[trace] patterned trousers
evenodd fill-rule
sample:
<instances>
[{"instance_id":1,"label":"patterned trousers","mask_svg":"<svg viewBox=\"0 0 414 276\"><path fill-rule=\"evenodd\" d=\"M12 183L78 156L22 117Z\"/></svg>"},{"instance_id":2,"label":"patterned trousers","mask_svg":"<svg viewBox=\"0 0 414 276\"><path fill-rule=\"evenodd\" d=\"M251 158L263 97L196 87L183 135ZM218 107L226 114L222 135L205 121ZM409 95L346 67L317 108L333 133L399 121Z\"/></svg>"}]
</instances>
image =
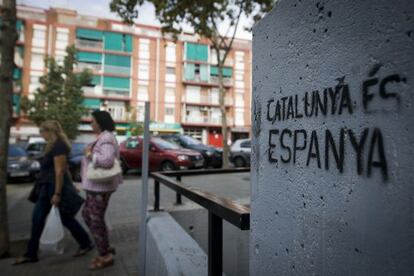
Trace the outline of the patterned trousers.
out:
<instances>
[{"instance_id":1,"label":"patterned trousers","mask_svg":"<svg viewBox=\"0 0 414 276\"><path fill-rule=\"evenodd\" d=\"M105 221L105 214L109 201L112 192L97 193L99 192L87 192L86 199L82 212L83 218L88 227L93 238L98 252L101 256L105 256L108 252L109 247L109 243L107 227Z\"/></svg>"}]
</instances>

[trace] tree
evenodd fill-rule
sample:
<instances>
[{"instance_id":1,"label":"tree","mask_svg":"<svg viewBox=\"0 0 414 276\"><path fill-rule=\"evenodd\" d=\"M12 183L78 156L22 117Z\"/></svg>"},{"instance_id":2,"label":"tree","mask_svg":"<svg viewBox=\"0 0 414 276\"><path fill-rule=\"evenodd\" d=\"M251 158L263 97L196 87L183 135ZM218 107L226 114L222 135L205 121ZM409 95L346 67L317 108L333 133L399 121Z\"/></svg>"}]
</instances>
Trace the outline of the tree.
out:
<instances>
[{"instance_id":1,"label":"tree","mask_svg":"<svg viewBox=\"0 0 414 276\"><path fill-rule=\"evenodd\" d=\"M137 119L137 109L136 107L132 107L130 111L129 129L128 131L129 135L135 136L139 136L143 134L144 130L144 123L142 122L138 122Z\"/></svg>"},{"instance_id":2,"label":"tree","mask_svg":"<svg viewBox=\"0 0 414 276\"><path fill-rule=\"evenodd\" d=\"M0 6L0 14L1 18L0 27L0 110L0 258L5 257L9 254L9 248L10 244L9 239L6 190L7 178L7 155L9 143L10 126L12 115L13 71L15 67L14 60L14 49L17 38L16 21L16 0L4 0Z\"/></svg>"},{"instance_id":3,"label":"tree","mask_svg":"<svg viewBox=\"0 0 414 276\"><path fill-rule=\"evenodd\" d=\"M74 139L78 134L78 124L82 117L86 112L86 108L82 105L83 99L83 94L82 87L91 83L92 77L91 73L85 70L80 73L74 73L74 65L77 64L76 56L77 52L74 46L69 46L66 50L67 54L63 61L63 65L58 65L54 58L50 57L45 60L47 71L46 75L42 76L40 80L41 87L37 89L33 99L24 98L22 105L22 109L27 113L29 118L38 126L46 120L53 119L60 122L65 132L70 139Z\"/></svg>"},{"instance_id":4,"label":"tree","mask_svg":"<svg viewBox=\"0 0 414 276\"><path fill-rule=\"evenodd\" d=\"M229 148L227 143L228 137L228 133L225 102L225 91L223 75L223 70L226 59L231 49L242 14L256 21L261 18L264 13L270 11L274 4L275 0L213 0L199 1L196 3L192 0L150 0L146 1L142 0L112 0L110 7L111 11L116 12L128 23L132 23L134 19L138 17L138 7L147 2L154 4L157 18L161 23L163 33L171 33L176 39L178 34L182 33L183 24L187 24L191 26L197 34L208 39L212 47L216 53L217 58L220 110L221 110L223 142L223 167L228 168L228 157ZM219 29L223 24L227 24L227 29L223 34Z\"/></svg>"}]
</instances>

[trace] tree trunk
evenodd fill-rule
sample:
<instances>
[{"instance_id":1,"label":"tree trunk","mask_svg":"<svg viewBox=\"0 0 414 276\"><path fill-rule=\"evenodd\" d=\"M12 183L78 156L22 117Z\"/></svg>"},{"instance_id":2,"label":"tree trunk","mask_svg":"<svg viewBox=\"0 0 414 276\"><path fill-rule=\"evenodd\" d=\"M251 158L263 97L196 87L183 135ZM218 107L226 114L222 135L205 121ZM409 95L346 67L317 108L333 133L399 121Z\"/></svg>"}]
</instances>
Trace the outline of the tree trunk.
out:
<instances>
[{"instance_id":1,"label":"tree trunk","mask_svg":"<svg viewBox=\"0 0 414 276\"><path fill-rule=\"evenodd\" d=\"M223 154L223 168L226 168L225 169L229 167L229 162L228 158L229 154L229 147L227 142L228 138L227 118L226 113L225 96L226 92L224 87L223 74L223 68L224 62L219 62L218 65L218 72L219 94L219 101L221 113L222 128ZM219 55L219 52L216 54Z\"/></svg>"},{"instance_id":2,"label":"tree trunk","mask_svg":"<svg viewBox=\"0 0 414 276\"><path fill-rule=\"evenodd\" d=\"M13 77L14 63L14 49L17 38L16 25L16 0L3 0L3 6L0 6L2 19L2 25L0 28L0 48L1 54L0 77L0 258L8 256L9 252L9 237L8 224L7 201L6 191L7 177L7 160L8 144L12 114Z\"/></svg>"}]
</instances>

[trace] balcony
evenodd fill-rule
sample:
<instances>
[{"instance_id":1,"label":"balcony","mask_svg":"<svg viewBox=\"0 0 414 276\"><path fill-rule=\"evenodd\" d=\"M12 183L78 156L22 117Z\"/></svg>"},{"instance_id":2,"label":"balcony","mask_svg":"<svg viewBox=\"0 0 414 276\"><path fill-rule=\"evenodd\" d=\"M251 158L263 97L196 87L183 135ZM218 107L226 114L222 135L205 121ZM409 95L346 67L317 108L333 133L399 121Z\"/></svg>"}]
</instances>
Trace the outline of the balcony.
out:
<instances>
[{"instance_id":1,"label":"balcony","mask_svg":"<svg viewBox=\"0 0 414 276\"><path fill-rule=\"evenodd\" d=\"M184 95L182 99L182 102L184 102L188 104L192 104L203 105L203 104L210 105L219 105L219 98L215 97L213 97L210 95L201 95L201 97L197 98L191 97L188 95ZM233 105L233 98L229 97L225 97L225 104L226 106L230 106Z\"/></svg>"},{"instance_id":2,"label":"balcony","mask_svg":"<svg viewBox=\"0 0 414 276\"><path fill-rule=\"evenodd\" d=\"M194 79L183 79L183 82L192 85L199 85L214 86L218 86L219 84L218 77L214 76L210 76L209 80L201 80L200 76L196 74ZM225 87L228 87L233 85L233 79L231 78L223 78L223 83Z\"/></svg>"},{"instance_id":3,"label":"balcony","mask_svg":"<svg viewBox=\"0 0 414 276\"><path fill-rule=\"evenodd\" d=\"M107 73L121 75L125 75L130 76L131 69L129 67L115 66L105 65L104 68L104 73Z\"/></svg>"},{"instance_id":4,"label":"balcony","mask_svg":"<svg viewBox=\"0 0 414 276\"><path fill-rule=\"evenodd\" d=\"M233 84L233 80L232 78L228 78L224 77L223 80L224 86L232 86ZM216 76L211 76L210 78L210 82L214 84L219 84L219 78Z\"/></svg>"},{"instance_id":5,"label":"balcony","mask_svg":"<svg viewBox=\"0 0 414 276\"><path fill-rule=\"evenodd\" d=\"M90 70L95 73L100 73L102 69L102 65L101 64L91 63L78 62L77 67L77 68L79 71L86 70L84 69Z\"/></svg>"},{"instance_id":6,"label":"balcony","mask_svg":"<svg viewBox=\"0 0 414 276\"><path fill-rule=\"evenodd\" d=\"M118 90L106 88L104 88L103 92L103 96L107 96L109 97L113 96L116 97L120 97L129 98L130 96L130 91L128 90Z\"/></svg>"},{"instance_id":7,"label":"balcony","mask_svg":"<svg viewBox=\"0 0 414 276\"><path fill-rule=\"evenodd\" d=\"M82 89L85 95L96 95L100 96L103 95L102 91L102 87L100 86L84 86L86 87L82 87Z\"/></svg>"},{"instance_id":8,"label":"balcony","mask_svg":"<svg viewBox=\"0 0 414 276\"><path fill-rule=\"evenodd\" d=\"M79 48L84 48L93 49L102 50L103 48L103 42L101 41L85 40L81 39L77 39L76 42L76 47Z\"/></svg>"},{"instance_id":9,"label":"balcony","mask_svg":"<svg viewBox=\"0 0 414 276\"><path fill-rule=\"evenodd\" d=\"M222 125L221 122L221 117L203 116L187 116L183 116L183 118L182 123L186 124L203 125L213 125L218 126ZM227 117L227 126L233 126L233 123L234 121L232 117Z\"/></svg>"}]
</instances>

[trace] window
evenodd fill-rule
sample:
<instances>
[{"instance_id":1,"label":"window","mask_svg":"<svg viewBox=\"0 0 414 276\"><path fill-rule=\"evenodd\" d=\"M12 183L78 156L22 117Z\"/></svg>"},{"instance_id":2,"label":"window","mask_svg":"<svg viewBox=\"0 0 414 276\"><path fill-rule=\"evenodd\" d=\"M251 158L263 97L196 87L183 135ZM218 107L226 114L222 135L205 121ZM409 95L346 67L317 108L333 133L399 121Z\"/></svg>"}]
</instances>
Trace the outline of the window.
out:
<instances>
[{"instance_id":1,"label":"window","mask_svg":"<svg viewBox=\"0 0 414 276\"><path fill-rule=\"evenodd\" d=\"M176 81L175 68L176 67L168 67L170 66L166 67L166 81L169 82L174 82Z\"/></svg>"},{"instance_id":2,"label":"window","mask_svg":"<svg viewBox=\"0 0 414 276\"><path fill-rule=\"evenodd\" d=\"M170 102L174 103L175 101L175 89L173 88L169 88L167 87L165 91L165 102Z\"/></svg>"},{"instance_id":3,"label":"window","mask_svg":"<svg viewBox=\"0 0 414 276\"><path fill-rule=\"evenodd\" d=\"M43 70L44 68L44 56L40 54L32 54L31 63L31 69L39 70Z\"/></svg>"},{"instance_id":4,"label":"window","mask_svg":"<svg viewBox=\"0 0 414 276\"><path fill-rule=\"evenodd\" d=\"M140 63L138 66L138 79L148 80L149 78L149 64L145 63Z\"/></svg>"},{"instance_id":5,"label":"window","mask_svg":"<svg viewBox=\"0 0 414 276\"><path fill-rule=\"evenodd\" d=\"M164 119L165 123L174 123L175 121L175 109L174 105L169 104L171 105L165 105L165 117Z\"/></svg>"},{"instance_id":6,"label":"window","mask_svg":"<svg viewBox=\"0 0 414 276\"><path fill-rule=\"evenodd\" d=\"M166 115L174 115L174 107L166 107Z\"/></svg>"},{"instance_id":7,"label":"window","mask_svg":"<svg viewBox=\"0 0 414 276\"><path fill-rule=\"evenodd\" d=\"M129 138L131 139L128 139L126 143L126 147L129 149L134 149L138 148L139 144L140 144L138 139L134 138Z\"/></svg>"},{"instance_id":8,"label":"window","mask_svg":"<svg viewBox=\"0 0 414 276\"><path fill-rule=\"evenodd\" d=\"M238 51L237 51L235 55L236 62L235 67L235 68L240 70L244 70L244 56L245 56L244 52Z\"/></svg>"},{"instance_id":9,"label":"window","mask_svg":"<svg viewBox=\"0 0 414 276\"><path fill-rule=\"evenodd\" d=\"M124 102L112 101L108 101L107 104L107 110L111 115L114 120L124 120L126 119L125 114L125 108L126 110L125 104Z\"/></svg>"},{"instance_id":10,"label":"window","mask_svg":"<svg viewBox=\"0 0 414 276\"><path fill-rule=\"evenodd\" d=\"M175 67L166 67L166 73L169 74L175 74Z\"/></svg>"},{"instance_id":11,"label":"window","mask_svg":"<svg viewBox=\"0 0 414 276\"><path fill-rule=\"evenodd\" d=\"M44 25L33 24L33 31L32 46L35 47L44 48L46 45L46 26Z\"/></svg>"},{"instance_id":12,"label":"window","mask_svg":"<svg viewBox=\"0 0 414 276\"><path fill-rule=\"evenodd\" d=\"M235 77L236 81L244 81L244 76L243 71L236 71Z\"/></svg>"},{"instance_id":13,"label":"window","mask_svg":"<svg viewBox=\"0 0 414 276\"><path fill-rule=\"evenodd\" d=\"M238 126L243 126L244 124L244 110L241 108L236 108L235 117L235 125Z\"/></svg>"},{"instance_id":14,"label":"window","mask_svg":"<svg viewBox=\"0 0 414 276\"><path fill-rule=\"evenodd\" d=\"M148 39L140 39L139 42L139 58L142 59L149 59L150 57L150 40Z\"/></svg>"},{"instance_id":15,"label":"window","mask_svg":"<svg viewBox=\"0 0 414 276\"><path fill-rule=\"evenodd\" d=\"M43 73L40 71L31 71L30 74L29 92L29 93L33 93L37 90L36 89L40 87L40 84L39 79L42 75Z\"/></svg>"},{"instance_id":16,"label":"window","mask_svg":"<svg viewBox=\"0 0 414 276\"><path fill-rule=\"evenodd\" d=\"M235 105L238 107L244 107L244 101L243 94L240 94L236 93L235 98Z\"/></svg>"},{"instance_id":17,"label":"window","mask_svg":"<svg viewBox=\"0 0 414 276\"><path fill-rule=\"evenodd\" d=\"M136 116L137 114L137 120L141 122L145 121L144 120L145 114L145 104L143 102L139 102L138 101L137 106L136 110L137 110Z\"/></svg>"},{"instance_id":18,"label":"window","mask_svg":"<svg viewBox=\"0 0 414 276\"><path fill-rule=\"evenodd\" d=\"M244 143L243 141L240 145L241 148L251 148L251 141L245 141Z\"/></svg>"},{"instance_id":19,"label":"window","mask_svg":"<svg viewBox=\"0 0 414 276\"><path fill-rule=\"evenodd\" d=\"M176 62L176 48L175 44L171 43L168 43L166 49L166 61L169 62Z\"/></svg>"},{"instance_id":20,"label":"window","mask_svg":"<svg viewBox=\"0 0 414 276\"><path fill-rule=\"evenodd\" d=\"M235 81L235 87L237 88L244 89L245 85L244 87L244 81Z\"/></svg>"},{"instance_id":21,"label":"window","mask_svg":"<svg viewBox=\"0 0 414 276\"><path fill-rule=\"evenodd\" d=\"M55 52L59 50L65 50L68 45L68 40L69 30L66 28L57 28L56 39L56 50Z\"/></svg>"},{"instance_id":22,"label":"window","mask_svg":"<svg viewBox=\"0 0 414 276\"><path fill-rule=\"evenodd\" d=\"M187 102L193 102L198 103L201 101L200 92L200 87L194 86L187 86L186 93L186 98Z\"/></svg>"},{"instance_id":23,"label":"window","mask_svg":"<svg viewBox=\"0 0 414 276\"><path fill-rule=\"evenodd\" d=\"M138 89L138 100L143 101L148 101L149 99L148 91L148 87L146 86L139 86Z\"/></svg>"}]
</instances>

